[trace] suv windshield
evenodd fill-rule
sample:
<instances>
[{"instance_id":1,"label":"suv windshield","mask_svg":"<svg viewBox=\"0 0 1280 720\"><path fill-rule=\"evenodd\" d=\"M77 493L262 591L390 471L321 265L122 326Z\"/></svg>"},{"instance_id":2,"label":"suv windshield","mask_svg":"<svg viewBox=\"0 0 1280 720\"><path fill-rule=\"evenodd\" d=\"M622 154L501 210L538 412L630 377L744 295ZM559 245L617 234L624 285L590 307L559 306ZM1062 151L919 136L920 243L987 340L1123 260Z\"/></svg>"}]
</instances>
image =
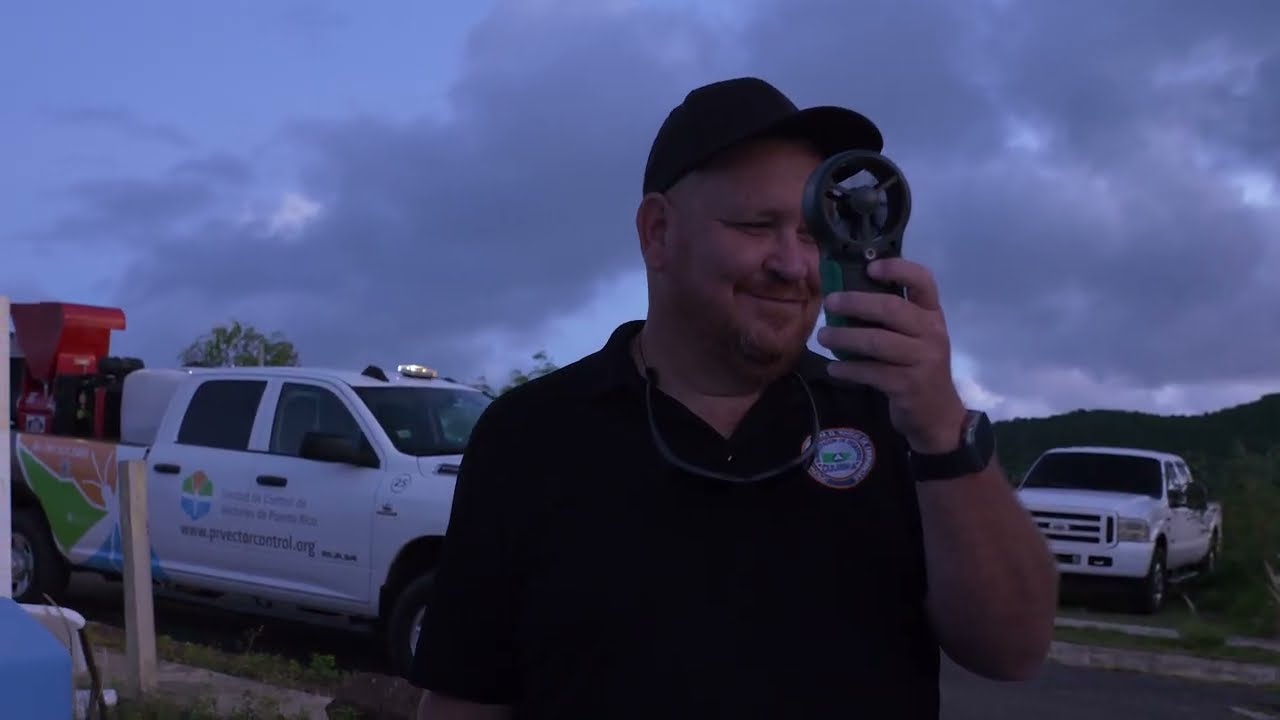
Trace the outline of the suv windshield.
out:
<instances>
[{"instance_id":1,"label":"suv windshield","mask_svg":"<svg viewBox=\"0 0 1280 720\"><path fill-rule=\"evenodd\" d=\"M1160 461L1150 458L1116 454L1096 453L1048 453L1035 463L1022 484L1022 488L1047 488L1084 490L1145 495L1160 499L1163 494L1163 481Z\"/></svg>"},{"instance_id":2,"label":"suv windshield","mask_svg":"<svg viewBox=\"0 0 1280 720\"><path fill-rule=\"evenodd\" d=\"M397 450L409 455L420 456L463 454L474 425L490 401L489 397L478 391L453 388L392 386L388 387L358 387L353 389L368 407Z\"/></svg>"}]
</instances>

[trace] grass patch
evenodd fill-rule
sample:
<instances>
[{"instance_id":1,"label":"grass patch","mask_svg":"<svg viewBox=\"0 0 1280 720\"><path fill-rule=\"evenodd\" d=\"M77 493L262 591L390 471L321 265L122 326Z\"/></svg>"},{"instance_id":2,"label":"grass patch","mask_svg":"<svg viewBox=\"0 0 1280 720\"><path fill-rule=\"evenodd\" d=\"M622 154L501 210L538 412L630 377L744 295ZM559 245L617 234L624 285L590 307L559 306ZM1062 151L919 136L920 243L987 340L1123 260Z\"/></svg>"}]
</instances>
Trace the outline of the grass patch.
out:
<instances>
[{"instance_id":1,"label":"grass patch","mask_svg":"<svg viewBox=\"0 0 1280 720\"><path fill-rule=\"evenodd\" d=\"M1064 616L1124 623L1171 627L1180 630L1192 642L1210 645L1217 634L1280 640L1280 579L1270 573L1280 565L1280 480L1280 447L1264 452L1247 452L1237 446L1232 453L1214 459L1187 455L1197 477L1209 487L1211 499L1221 503L1223 510L1221 554L1217 571L1212 577L1196 578L1170 589L1169 608L1155 616L1086 612L1077 607L1063 607L1059 613Z\"/></svg>"},{"instance_id":2,"label":"grass patch","mask_svg":"<svg viewBox=\"0 0 1280 720\"><path fill-rule=\"evenodd\" d=\"M1057 617L1086 621L1115 623L1156 628L1171 628L1175 626L1176 622L1175 618L1164 612L1157 615L1149 615L1131 614L1086 608L1074 605L1060 605L1057 612Z\"/></svg>"},{"instance_id":3,"label":"grass patch","mask_svg":"<svg viewBox=\"0 0 1280 720\"><path fill-rule=\"evenodd\" d=\"M107 714L111 720L306 720L306 714L289 715L281 712L278 703L269 699L248 699L229 711L219 712L213 701L205 699L184 699L160 697L152 697L145 700L123 700Z\"/></svg>"},{"instance_id":4,"label":"grass patch","mask_svg":"<svg viewBox=\"0 0 1280 720\"><path fill-rule=\"evenodd\" d=\"M1223 504L1223 547L1218 574L1201 582L1193 581L1184 591L1200 615L1215 617L1232 634L1272 638L1280 637L1280 599L1265 566L1280 557L1280 499L1280 448L1263 453L1248 453L1237 447L1230 456L1214 461L1202 460L1195 469L1210 488L1212 497Z\"/></svg>"},{"instance_id":5,"label":"grass patch","mask_svg":"<svg viewBox=\"0 0 1280 720\"><path fill-rule=\"evenodd\" d=\"M1220 613L1197 611L1191 609L1182 598L1183 589L1171 589L1169 601L1158 614L1148 615L1112 610L1104 606L1085 606L1077 604L1064 604L1059 607L1058 617L1087 621L1111 623L1177 631L1186 638L1225 639L1231 636L1247 637L1264 640L1280 640L1274 636L1263 633L1255 635L1239 631L1240 622L1236 618Z\"/></svg>"},{"instance_id":6,"label":"grass patch","mask_svg":"<svg viewBox=\"0 0 1280 720\"><path fill-rule=\"evenodd\" d=\"M1074 603L1060 605L1058 612L1059 617L1089 621L1106 622L1149 627L1174 629L1197 617L1179 599L1171 595L1170 600L1158 614L1148 615L1128 612L1095 599L1092 604Z\"/></svg>"},{"instance_id":7,"label":"grass patch","mask_svg":"<svg viewBox=\"0 0 1280 720\"><path fill-rule=\"evenodd\" d=\"M240 652L230 652L204 645L177 641L166 636L157 636L157 655L159 659L200 668L283 687L327 694L346 679L347 674L337 667L335 656L326 654L313 654L307 663L273 654L257 652L252 649L253 635L246 639ZM125 634L123 629L97 623L88 623L86 631L94 647L106 648L121 652L125 652ZM154 716L139 715L140 719ZM198 719L200 715L190 715Z\"/></svg>"},{"instance_id":8,"label":"grass patch","mask_svg":"<svg viewBox=\"0 0 1280 720\"><path fill-rule=\"evenodd\" d=\"M1226 643L1227 633L1220 629L1207 624L1191 630L1179 628L1183 638L1163 638L1133 635L1116 631L1088 628L1075 628L1061 627L1055 628L1055 640L1072 643L1112 648L1174 653L1204 658L1249 663L1280 666L1280 652L1260 648L1231 646Z\"/></svg>"}]
</instances>

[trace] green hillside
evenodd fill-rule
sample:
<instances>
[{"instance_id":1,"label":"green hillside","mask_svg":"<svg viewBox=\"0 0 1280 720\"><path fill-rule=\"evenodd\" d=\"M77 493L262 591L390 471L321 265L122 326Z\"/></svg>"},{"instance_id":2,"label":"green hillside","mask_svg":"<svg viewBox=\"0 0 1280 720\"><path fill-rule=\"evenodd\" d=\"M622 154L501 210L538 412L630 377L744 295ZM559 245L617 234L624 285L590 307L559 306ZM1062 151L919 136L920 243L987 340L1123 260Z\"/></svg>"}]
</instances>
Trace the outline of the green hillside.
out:
<instances>
[{"instance_id":1,"label":"green hillside","mask_svg":"<svg viewBox=\"0 0 1280 720\"><path fill-rule=\"evenodd\" d=\"M1073 445L1104 445L1137 447L1183 454L1194 468L1225 458L1236 450L1262 454L1280 448L1280 394L1270 394L1253 402L1199 415L1167 416L1128 411L1082 410L1045 418L1019 419L997 422L995 426L1002 461L1013 477L1018 478L1043 451L1054 446Z\"/></svg>"}]
</instances>

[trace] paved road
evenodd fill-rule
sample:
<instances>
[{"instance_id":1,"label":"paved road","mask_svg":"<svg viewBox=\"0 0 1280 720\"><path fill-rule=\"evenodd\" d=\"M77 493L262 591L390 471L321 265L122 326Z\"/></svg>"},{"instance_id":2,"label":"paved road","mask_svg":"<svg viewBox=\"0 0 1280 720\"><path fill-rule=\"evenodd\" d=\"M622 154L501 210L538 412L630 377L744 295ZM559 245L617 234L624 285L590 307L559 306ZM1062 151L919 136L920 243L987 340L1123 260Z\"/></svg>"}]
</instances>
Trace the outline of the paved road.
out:
<instances>
[{"instance_id":1,"label":"paved road","mask_svg":"<svg viewBox=\"0 0 1280 720\"><path fill-rule=\"evenodd\" d=\"M977 678L954 666L945 669L943 681L943 720L993 720L1007 718L1021 720L1257 720L1273 717L1280 720L1280 693L1238 686L1205 684L1177 678L1070 667L1050 663L1038 678L1026 684L999 684ZM1233 707L1260 713L1252 716L1232 711Z\"/></svg>"},{"instance_id":2,"label":"paved road","mask_svg":"<svg viewBox=\"0 0 1280 720\"><path fill-rule=\"evenodd\" d=\"M1280 717L1280 693L1245 687L1207 684L1174 678L1068 667L1050 663L1036 680L1023 684L990 683L949 664L943 672L943 720L1260 720ZM374 644L361 635L162 602L157 602L157 630L178 639L214 645L230 651L242 650L251 637L255 650L289 656L306 663L313 653L333 654L341 667L372 672L386 671ZM121 625L121 586L89 576L76 576L67 604L93 620ZM1260 714L1237 713L1232 707Z\"/></svg>"}]
</instances>

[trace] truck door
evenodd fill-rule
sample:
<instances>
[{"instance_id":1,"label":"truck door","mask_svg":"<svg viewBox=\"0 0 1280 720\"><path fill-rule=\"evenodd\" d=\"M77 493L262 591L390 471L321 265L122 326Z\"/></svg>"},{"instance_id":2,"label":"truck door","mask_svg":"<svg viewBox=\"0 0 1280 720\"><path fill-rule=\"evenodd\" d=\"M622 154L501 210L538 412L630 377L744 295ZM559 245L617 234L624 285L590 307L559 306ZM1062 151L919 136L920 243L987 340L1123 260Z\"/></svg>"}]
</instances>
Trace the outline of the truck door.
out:
<instances>
[{"instance_id":1,"label":"truck door","mask_svg":"<svg viewBox=\"0 0 1280 720\"><path fill-rule=\"evenodd\" d=\"M214 378L192 383L189 396L180 391L171 401L175 408L185 408L179 422L167 421L147 458L150 525L153 544L162 568L173 580L190 582L204 588L236 592L271 581L269 576L264 578L261 566L250 561L260 549L253 543L250 498L256 486L254 481L259 454L249 448L255 425L265 409L262 402L268 383L265 379Z\"/></svg>"},{"instance_id":2,"label":"truck door","mask_svg":"<svg viewBox=\"0 0 1280 720\"><path fill-rule=\"evenodd\" d=\"M1186 486L1185 479L1177 470L1173 462L1165 460L1163 464L1167 495L1171 513L1170 534L1167 539L1168 547L1168 565L1172 570L1186 565L1190 553L1189 544L1191 528L1190 512L1186 505Z\"/></svg>"},{"instance_id":3,"label":"truck door","mask_svg":"<svg viewBox=\"0 0 1280 720\"><path fill-rule=\"evenodd\" d=\"M1194 507L1188 504L1187 511L1188 562L1196 561L1203 558L1208 549L1212 533L1206 507ZM1208 493L1193 477L1188 466L1182 461L1176 461L1175 467L1183 479L1188 498L1199 495L1201 499L1208 500Z\"/></svg>"},{"instance_id":4,"label":"truck door","mask_svg":"<svg viewBox=\"0 0 1280 720\"><path fill-rule=\"evenodd\" d=\"M322 596L330 602L347 603L354 610L364 610L371 597L370 562L374 499L383 474L380 469L301 458L302 437L309 432L335 434L347 439L357 447L369 444L370 431L352 411L336 386L327 385L323 380L291 379L281 384L266 443L266 452L258 457L255 495L261 498L256 531L281 538L281 550L261 559L274 574L274 585L299 603Z\"/></svg>"}]
</instances>

